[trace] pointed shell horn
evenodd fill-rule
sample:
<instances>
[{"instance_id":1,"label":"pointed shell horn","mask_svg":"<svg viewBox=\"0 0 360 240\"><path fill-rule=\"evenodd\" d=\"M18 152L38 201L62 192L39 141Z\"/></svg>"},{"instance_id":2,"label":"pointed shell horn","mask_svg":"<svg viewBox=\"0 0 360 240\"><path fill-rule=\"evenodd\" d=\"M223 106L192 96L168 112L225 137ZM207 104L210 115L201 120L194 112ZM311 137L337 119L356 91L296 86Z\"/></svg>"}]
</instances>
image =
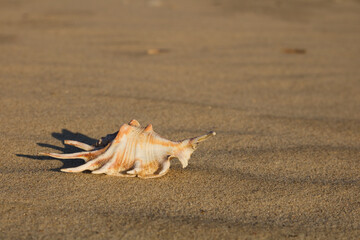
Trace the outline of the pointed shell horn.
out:
<instances>
[{"instance_id":1,"label":"pointed shell horn","mask_svg":"<svg viewBox=\"0 0 360 240\"><path fill-rule=\"evenodd\" d=\"M133 119L128 123L130 126L140 127L140 124L137 120Z\"/></svg>"},{"instance_id":2,"label":"pointed shell horn","mask_svg":"<svg viewBox=\"0 0 360 240\"><path fill-rule=\"evenodd\" d=\"M144 131L147 132L153 132L153 129L152 124L148 124L150 125L147 125Z\"/></svg>"},{"instance_id":3,"label":"pointed shell horn","mask_svg":"<svg viewBox=\"0 0 360 240\"><path fill-rule=\"evenodd\" d=\"M210 132L204 135L197 137L193 138L191 141L195 143L198 143L206 140L211 137L216 135L216 132L212 131L210 131Z\"/></svg>"}]
</instances>

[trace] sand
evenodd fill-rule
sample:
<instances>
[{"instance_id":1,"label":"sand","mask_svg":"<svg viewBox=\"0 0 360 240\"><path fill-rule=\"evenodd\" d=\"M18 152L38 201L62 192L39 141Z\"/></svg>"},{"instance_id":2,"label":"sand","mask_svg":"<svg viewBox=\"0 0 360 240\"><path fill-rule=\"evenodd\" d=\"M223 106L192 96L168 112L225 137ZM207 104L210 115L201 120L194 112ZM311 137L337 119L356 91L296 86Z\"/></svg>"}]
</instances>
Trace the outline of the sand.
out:
<instances>
[{"instance_id":1,"label":"sand","mask_svg":"<svg viewBox=\"0 0 360 240\"><path fill-rule=\"evenodd\" d=\"M50 1L0 0L0 155L0 239L315 239L358 239L360 234L360 1L312 1L308 0L280 1L201 0L167 1L120 1L72 0ZM37 156L39 152L76 152L76 148L63 145L63 140L70 139L93 143L96 139L118 130L120 126L134 118L144 125L152 123L156 132L169 139L178 140L199 135L212 130L217 132L217 136L201 144L184 170L175 158L168 174L162 178L149 180L121 178L87 173L73 174L59 172L62 167L80 166L81 160L60 160Z\"/></svg>"}]
</instances>

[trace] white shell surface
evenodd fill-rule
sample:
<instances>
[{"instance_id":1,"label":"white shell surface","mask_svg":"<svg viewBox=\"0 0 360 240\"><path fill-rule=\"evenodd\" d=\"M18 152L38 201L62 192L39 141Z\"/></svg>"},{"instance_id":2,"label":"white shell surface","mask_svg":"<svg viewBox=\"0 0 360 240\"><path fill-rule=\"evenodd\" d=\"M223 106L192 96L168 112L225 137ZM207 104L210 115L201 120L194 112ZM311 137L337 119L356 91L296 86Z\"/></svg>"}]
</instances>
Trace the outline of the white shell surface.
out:
<instances>
[{"instance_id":1,"label":"white shell surface","mask_svg":"<svg viewBox=\"0 0 360 240\"><path fill-rule=\"evenodd\" d=\"M131 120L129 124L124 124L117 133L110 134L100 140L93 146L70 140L65 141L66 144L72 145L89 151L70 154L55 154L57 153L42 154L49 156L62 159L78 158L83 159L87 162L79 167L64 169L60 170L64 172L80 172L88 170L95 174L103 174L127 177L153 178L162 176L168 172L170 165L170 158L177 157L185 168L190 157L199 142L203 141L209 137L215 135L215 132L211 132L205 135L198 137L176 142L163 138L153 131L151 124L144 128L135 120Z\"/></svg>"}]
</instances>

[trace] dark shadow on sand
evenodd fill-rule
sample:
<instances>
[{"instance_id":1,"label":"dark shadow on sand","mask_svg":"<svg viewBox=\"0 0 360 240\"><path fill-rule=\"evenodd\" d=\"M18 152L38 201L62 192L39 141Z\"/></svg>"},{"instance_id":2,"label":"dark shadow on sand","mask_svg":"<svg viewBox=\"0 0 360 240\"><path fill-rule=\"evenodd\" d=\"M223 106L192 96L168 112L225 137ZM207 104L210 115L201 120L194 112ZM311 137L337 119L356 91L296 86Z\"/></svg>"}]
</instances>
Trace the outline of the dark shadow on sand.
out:
<instances>
[{"instance_id":1,"label":"dark shadow on sand","mask_svg":"<svg viewBox=\"0 0 360 240\"><path fill-rule=\"evenodd\" d=\"M80 133L75 133L70 131L66 129L62 129L61 133L53 132L52 135L54 138L61 141L65 146L61 147L45 143L37 143L37 145L64 153L72 153L80 151L75 146L65 145L63 140L73 140L85 143L90 145L94 144L97 140ZM63 168L67 168L76 167L83 164L83 160L77 159L56 159L63 163L63 166L61 168L51 169L53 171L59 171ZM35 155L19 154L15 154L16 156L21 157L37 160L54 160L54 158L46 156ZM50 152L52 151L45 150L43 152Z\"/></svg>"}]
</instances>

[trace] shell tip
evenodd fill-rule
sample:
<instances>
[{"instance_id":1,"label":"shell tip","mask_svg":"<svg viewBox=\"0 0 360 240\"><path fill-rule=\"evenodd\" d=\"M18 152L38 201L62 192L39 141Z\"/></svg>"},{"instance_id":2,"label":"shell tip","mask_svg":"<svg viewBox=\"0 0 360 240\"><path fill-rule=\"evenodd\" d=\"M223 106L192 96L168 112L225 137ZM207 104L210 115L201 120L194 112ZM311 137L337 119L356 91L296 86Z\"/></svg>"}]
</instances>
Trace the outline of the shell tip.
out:
<instances>
[{"instance_id":1,"label":"shell tip","mask_svg":"<svg viewBox=\"0 0 360 240\"><path fill-rule=\"evenodd\" d=\"M145 131L148 132L153 131L153 129L152 124L150 124L146 126Z\"/></svg>"},{"instance_id":2,"label":"shell tip","mask_svg":"<svg viewBox=\"0 0 360 240\"><path fill-rule=\"evenodd\" d=\"M140 126L140 124L137 120L133 119L129 122L130 127L131 126L141 127Z\"/></svg>"}]
</instances>

